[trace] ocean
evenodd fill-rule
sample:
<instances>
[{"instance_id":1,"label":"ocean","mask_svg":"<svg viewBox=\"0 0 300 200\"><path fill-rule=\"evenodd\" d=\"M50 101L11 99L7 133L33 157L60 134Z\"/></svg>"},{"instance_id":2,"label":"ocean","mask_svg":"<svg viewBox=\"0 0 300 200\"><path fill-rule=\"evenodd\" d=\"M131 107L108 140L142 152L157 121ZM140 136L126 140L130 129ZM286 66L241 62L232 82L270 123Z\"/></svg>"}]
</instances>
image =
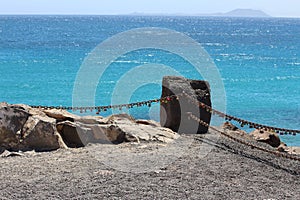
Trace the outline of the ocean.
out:
<instances>
[{"instance_id":1,"label":"ocean","mask_svg":"<svg viewBox=\"0 0 300 200\"><path fill-rule=\"evenodd\" d=\"M208 53L217 67L225 87L226 95L226 109L228 114L266 125L299 130L300 109L300 19L284 18L242 18L147 16L0 16L0 67L1 71L0 88L0 102L19 103L34 105L63 106L72 106L72 97L74 84L78 72L83 62L93 49L102 42L119 33L136 28L149 27L157 27L170 29L183 33L198 42ZM119 57L106 70L97 87L95 98L96 105L106 105L111 103L111 97L117 82L127 71L141 65L152 63L162 64L171 66L187 78L202 79L188 68L189 63L185 60L168 52L152 49L147 49L130 52ZM130 101L141 101L158 98L161 94L161 85L159 81L155 84L143 85L131 94ZM158 120L158 110L145 107L131 110L130 114L137 118L154 119ZM291 146L300 146L300 135L296 136L281 136L282 140ZM109 112L103 115L112 114Z\"/></svg>"}]
</instances>

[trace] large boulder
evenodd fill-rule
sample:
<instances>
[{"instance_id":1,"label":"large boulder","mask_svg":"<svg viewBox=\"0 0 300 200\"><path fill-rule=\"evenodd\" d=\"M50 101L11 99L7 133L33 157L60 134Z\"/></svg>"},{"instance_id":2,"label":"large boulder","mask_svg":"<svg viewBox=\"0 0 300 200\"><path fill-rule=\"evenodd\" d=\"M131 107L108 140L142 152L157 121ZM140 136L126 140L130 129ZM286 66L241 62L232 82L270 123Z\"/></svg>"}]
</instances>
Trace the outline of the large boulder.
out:
<instances>
[{"instance_id":1,"label":"large boulder","mask_svg":"<svg viewBox=\"0 0 300 200\"><path fill-rule=\"evenodd\" d=\"M117 144L125 142L157 141L158 142L170 143L179 137L179 135L171 130L166 128L160 127L156 122L149 120L135 120L130 116L126 114L118 114L120 115L115 115L99 120L96 119L92 120L92 117L79 119L73 122L69 121L65 121L57 123L57 128L67 146L72 147L82 147L89 143L108 143Z\"/></svg>"},{"instance_id":2,"label":"large boulder","mask_svg":"<svg viewBox=\"0 0 300 200\"><path fill-rule=\"evenodd\" d=\"M22 135L20 142L21 142L20 150L28 150L45 151L49 151L58 149L63 147L65 148L66 147L61 137L61 136L56 129L56 123L55 119L52 118L37 115L29 117L23 128Z\"/></svg>"},{"instance_id":3,"label":"large boulder","mask_svg":"<svg viewBox=\"0 0 300 200\"><path fill-rule=\"evenodd\" d=\"M276 147L276 148L280 146L281 145L281 141L279 137L275 132L271 132L263 130L262 130L257 129L250 133L250 134L254 139L260 142L263 142L268 144L272 146L272 147Z\"/></svg>"},{"instance_id":4,"label":"large boulder","mask_svg":"<svg viewBox=\"0 0 300 200\"><path fill-rule=\"evenodd\" d=\"M191 113L199 118L208 124L210 123L211 117L211 113L195 104L196 103L201 102L211 107L210 90L208 82L204 81L187 79L183 77L167 76L163 78L162 87L162 93L161 97L163 98L174 95L179 96L179 100L175 98L168 102L162 102L161 105L160 120L161 126L169 128L176 132L180 133L193 134L202 134L208 132L208 127L201 125L197 122L190 119L187 113ZM181 96L184 92L185 95Z\"/></svg>"},{"instance_id":5,"label":"large boulder","mask_svg":"<svg viewBox=\"0 0 300 200\"><path fill-rule=\"evenodd\" d=\"M56 129L56 120L52 118L47 117L44 113L36 109L33 109L28 106L22 105L10 105L3 102L0 106L0 148L9 150L18 151L34 150L39 151L47 151L54 150L59 148L66 147L60 135Z\"/></svg>"},{"instance_id":6,"label":"large boulder","mask_svg":"<svg viewBox=\"0 0 300 200\"><path fill-rule=\"evenodd\" d=\"M0 148L14 150L19 148L20 144L20 140L22 132L23 127L30 115L22 106L16 106L9 105L5 103L1 103L0 106Z\"/></svg>"},{"instance_id":7,"label":"large boulder","mask_svg":"<svg viewBox=\"0 0 300 200\"><path fill-rule=\"evenodd\" d=\"M67 121L57 123L57 128L67 146L75 148L79 147L83 147L89 143L101 143L106 144L110 143L117 144L121 143L125 141L125 133L118 127L113 124L85 124L77 121L73 122Z\"/></svg>"}]
</instances>

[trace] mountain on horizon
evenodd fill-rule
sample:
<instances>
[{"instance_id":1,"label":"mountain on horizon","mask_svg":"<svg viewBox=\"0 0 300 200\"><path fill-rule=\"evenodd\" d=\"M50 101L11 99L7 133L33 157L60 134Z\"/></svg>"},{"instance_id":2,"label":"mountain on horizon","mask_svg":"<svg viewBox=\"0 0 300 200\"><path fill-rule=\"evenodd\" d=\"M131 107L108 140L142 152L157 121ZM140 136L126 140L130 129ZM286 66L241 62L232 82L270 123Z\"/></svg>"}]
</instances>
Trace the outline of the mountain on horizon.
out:
<instances>
[{"instance_id":1,"label":"mountain on horizon","mask_svg":"<svg viewBox=\"0 0 300 200\"><path fill-rule=\"evenodd\" d=\"M231 12L217 14L217 16L234 17L271 17L271 16L260 10L248 9L237 9L230 11Z\"/></svg>"},{"instance_id":2,"label":"mountain on horizon","mask_svg":"<svg viewBox=\"0 0 300 200\"><path fill-rule=\"evenodd\" d=\"M145 13L135 12L128 15L139 16L137 15L144 16L209 16L228 17L262 17L273 17L260 10L248 9L236 9L226 13L222 13L198 14L177 13Z\"/></svg>"}]
</instances>

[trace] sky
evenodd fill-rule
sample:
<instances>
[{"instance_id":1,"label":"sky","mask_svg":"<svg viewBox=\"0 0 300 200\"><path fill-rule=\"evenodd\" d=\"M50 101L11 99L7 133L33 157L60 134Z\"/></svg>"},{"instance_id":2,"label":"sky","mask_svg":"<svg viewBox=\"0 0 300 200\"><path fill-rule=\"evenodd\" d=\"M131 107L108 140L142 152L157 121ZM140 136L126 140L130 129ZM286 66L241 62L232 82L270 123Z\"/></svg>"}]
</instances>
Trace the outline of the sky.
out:
<instances>
[{"instance_id":1,"label":"sky","mask_svg":"<svg viewBox=\"0 0 300 200\"><path fill-rule=\"evenodd\" d=\"M256 9L261 10L274 17L300 17L300 0L0 0L0 14L78 14L80 15L85 14L98 15L121 14L129 14L137 12L139 13L156 14L201 14L223 12L227 12L237 8L250 9Z\"/></svg>"}]
</instances>

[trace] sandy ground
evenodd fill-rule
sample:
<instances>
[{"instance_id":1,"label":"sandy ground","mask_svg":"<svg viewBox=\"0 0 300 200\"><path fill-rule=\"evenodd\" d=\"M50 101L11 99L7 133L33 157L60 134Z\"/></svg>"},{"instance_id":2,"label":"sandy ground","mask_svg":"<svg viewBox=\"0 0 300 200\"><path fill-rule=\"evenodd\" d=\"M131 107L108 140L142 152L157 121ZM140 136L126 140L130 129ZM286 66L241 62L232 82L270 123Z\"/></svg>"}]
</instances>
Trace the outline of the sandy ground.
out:
<instances>
[{"instance_id":1,"label":"sandy ground","mask_svg":"<svg viewBox=\"0 0 300 200\"><path fill-rule=\"evenodd\" d=\"M174 144L168 144L150 143L113 145L95 144L79 149L61 149L57 151L40 153L32 152L22 153L22 156L4 156L0 157L1 172L0 177L0 199L300 199L300 162L274 156L231 141L211 131L209 135L189 135L183 136Z\"/></svg>"}]
</instances>

